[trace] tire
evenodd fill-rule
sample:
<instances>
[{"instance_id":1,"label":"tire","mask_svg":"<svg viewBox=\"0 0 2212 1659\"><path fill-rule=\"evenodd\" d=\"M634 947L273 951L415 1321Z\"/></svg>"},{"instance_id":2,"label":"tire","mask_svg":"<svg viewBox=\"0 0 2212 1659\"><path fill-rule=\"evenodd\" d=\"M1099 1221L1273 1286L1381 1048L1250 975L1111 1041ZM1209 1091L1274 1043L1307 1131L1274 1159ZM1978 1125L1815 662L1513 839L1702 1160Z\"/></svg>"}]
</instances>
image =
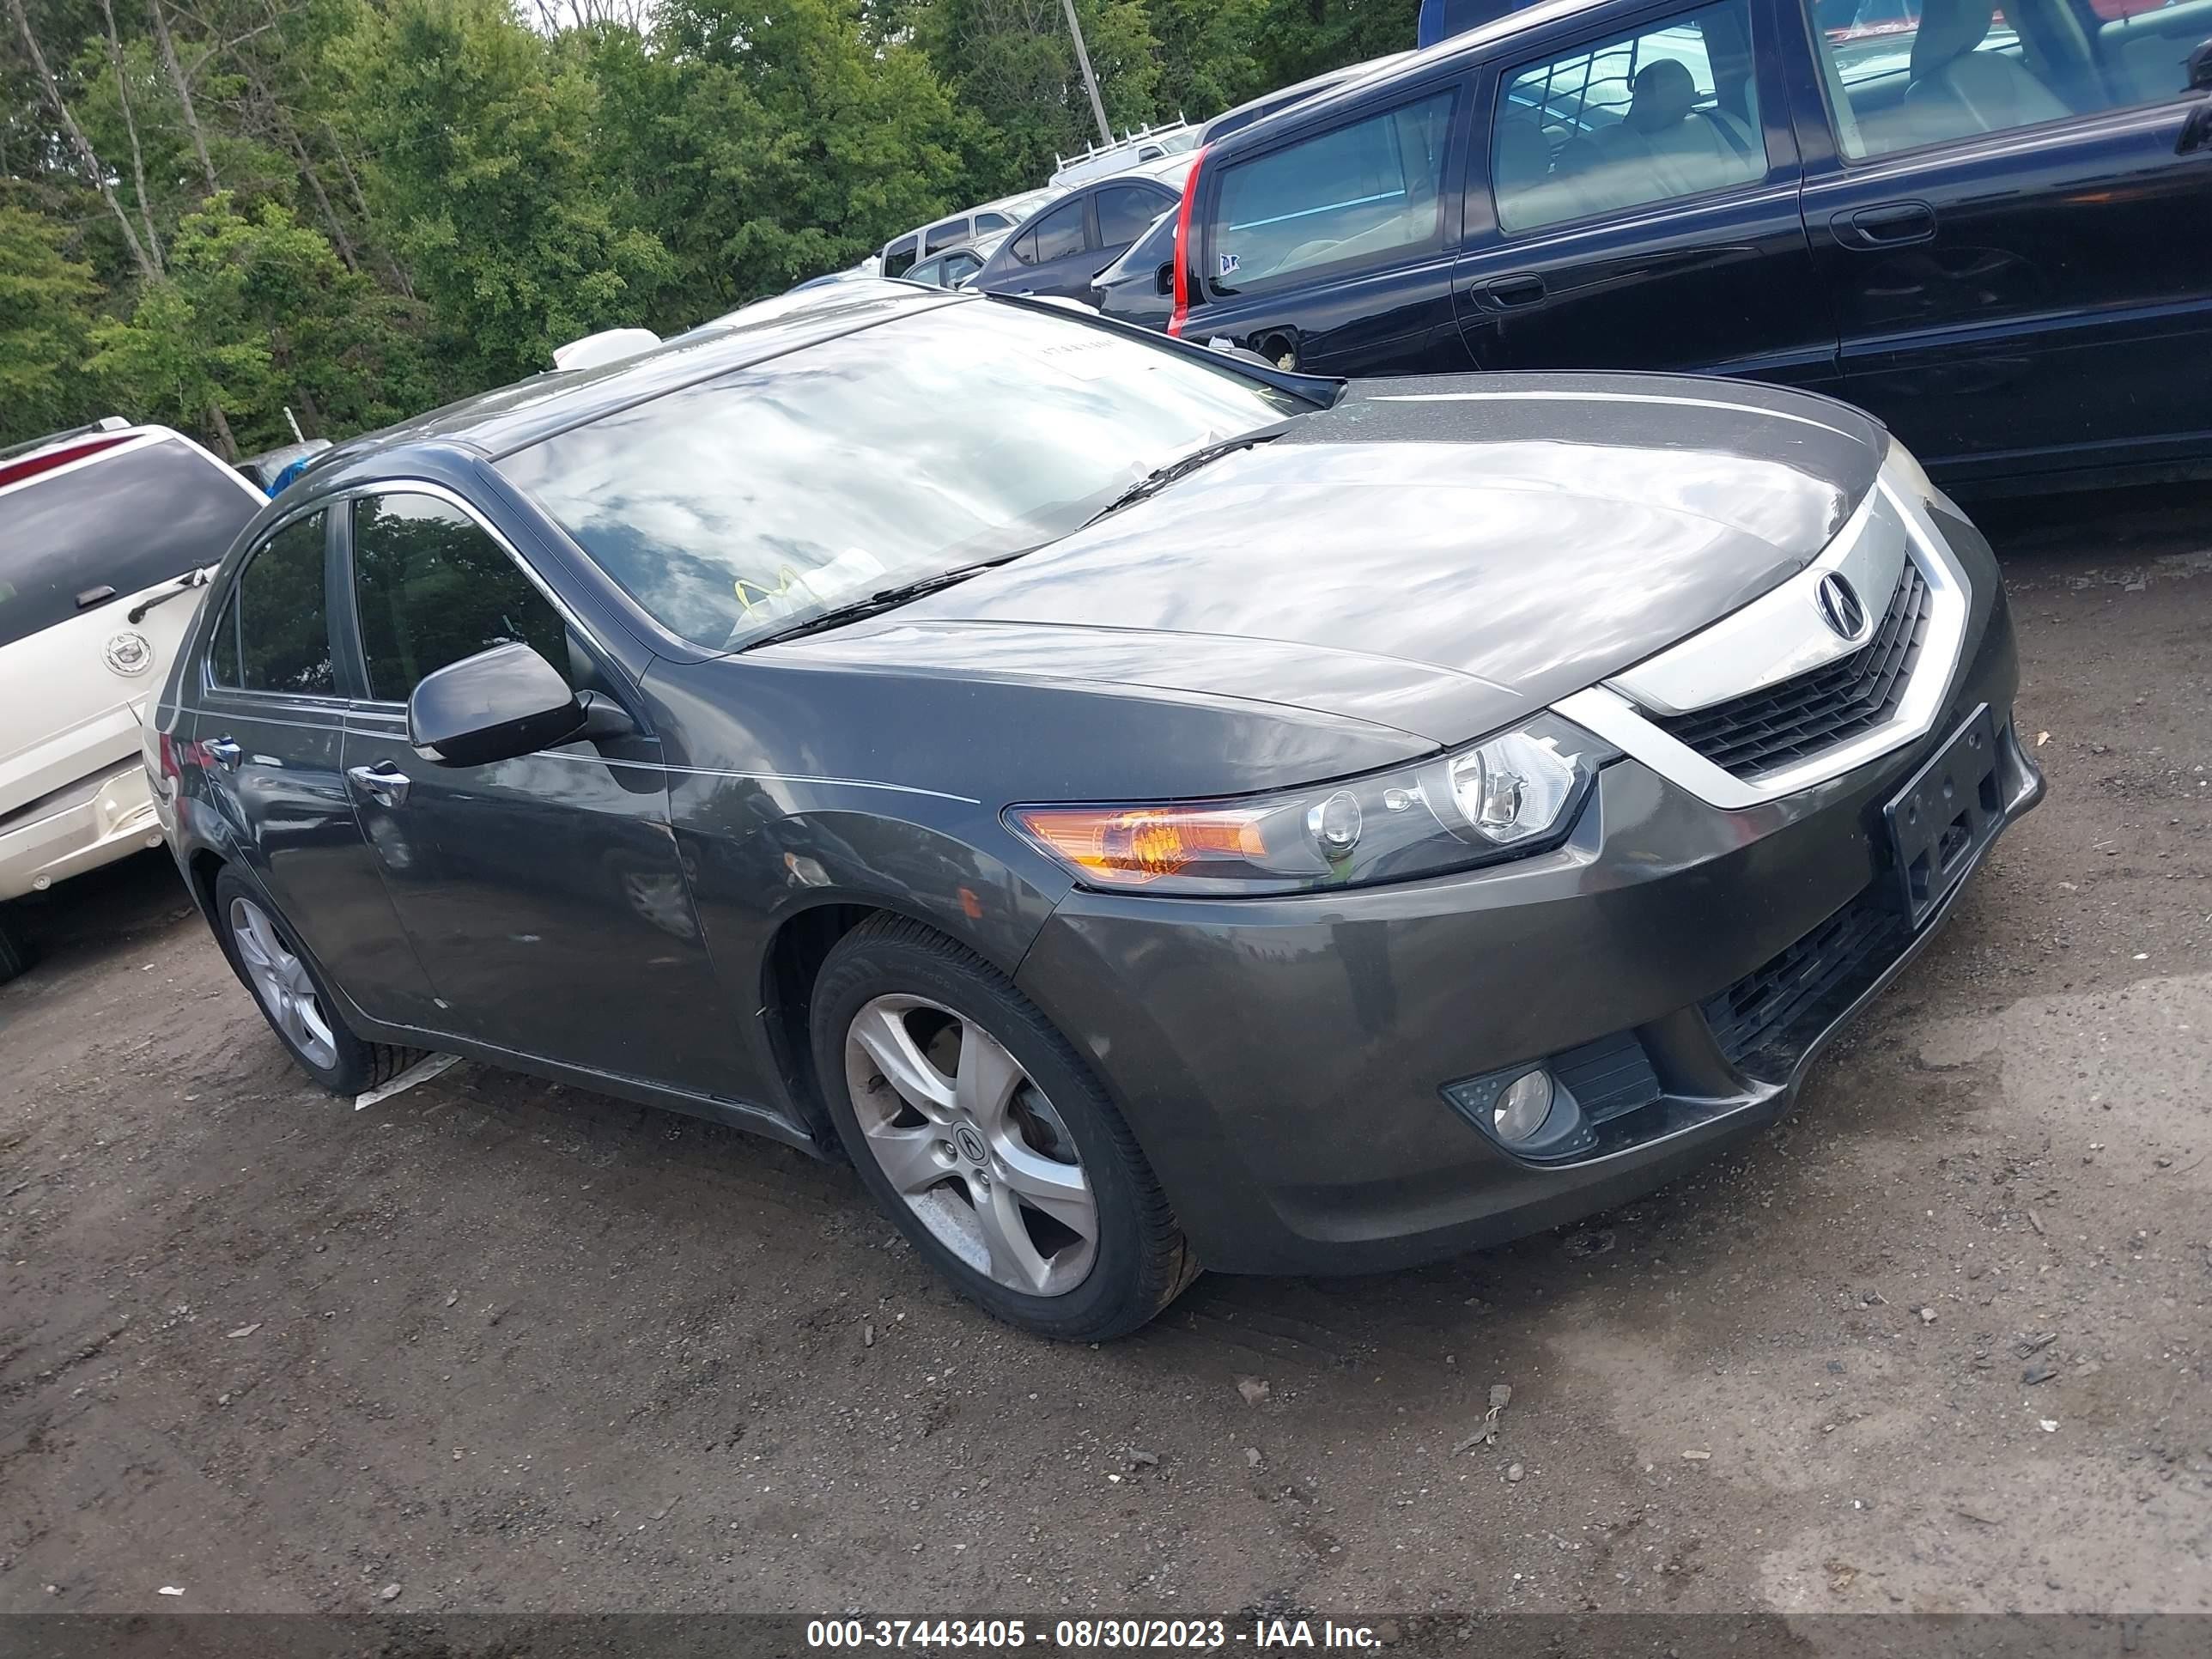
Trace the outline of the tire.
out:
<instances>
[{"instance_id":1,"label":"tire","mask_svg":"<svg viewBox=\"0 0 2212 1659\"><path fill-rule=\"evenodd\" d=\"M350 1097L387 1082L422 1058L426 1051L367 1042L353 1032L311 962L299 950L295 934L260 890L226 865L214 882L214 930L227 958L275 1033L300 1066L324 1087L337 1096ZM260 970L268 963L278 979L290 981L287 997L312 997L311 1012L306 1018L280 1012ZM266 937L252 920L266 927Z\"/></svg>"},{"instance_id":2,"label":"tire","mask_svg":"<svg viewBox=\"0 0 2212 1659\"><path fill-rule=\"evenodd\" d=\"M1005 976L957 944L914 921L879 915L847 934L831 951L816 981L811 1012L812 1050L830 1117L860 1177L890 1218L963 1296L1006 1323L1050 1340L1096 1342L1124 1335L1148 1322L1194 1279L1200 1268L1134 1138L1078 1053ZM970 1091L960 1057L971 1055L982 1081Z\"/></svg>"},{"instance_id":3,"label":"tire","mask_svg":"<svg viewBox=\"0 0 2212 1659\"><path fill-rule=\"evenodd\" d=\"M35 958L27 939L13 927L5 906L0 906L0 984L4 984L26 971Z\"/></svg>"}]
</instances>

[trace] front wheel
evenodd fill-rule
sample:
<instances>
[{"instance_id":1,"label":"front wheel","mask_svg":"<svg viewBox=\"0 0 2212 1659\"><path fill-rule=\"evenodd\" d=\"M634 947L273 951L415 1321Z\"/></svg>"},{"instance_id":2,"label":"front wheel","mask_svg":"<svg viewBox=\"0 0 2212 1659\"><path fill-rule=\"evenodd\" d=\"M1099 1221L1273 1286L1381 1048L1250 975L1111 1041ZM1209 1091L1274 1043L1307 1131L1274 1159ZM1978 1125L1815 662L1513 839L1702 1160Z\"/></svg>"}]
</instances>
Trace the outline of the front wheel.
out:
<instances>
[{"instance_id":1,"label":"front wheel","mask_svg":"<svg viewBox=\"0 0 2212 1659\"><path fill-rule=\"evenodd\" d=\"M1073 1048L1004 976L953 942L916 923L883 916L861 926L835 946L817 980L811 1012L813 1053L834 1125L862 1181L898 1226L964 1296L1005 1321L1047 1338L1095 1341L1125 1334L1148 1322L1195 1278L1199 1267L1134 1139Z\"/></svg>"},{"instance_id":2,"label":"front wheel","mask_svg":"<svg viewBox=\"0 0 2212 1659\"><path fill-rule=\"evenodd\" d=\"M7 906L0 903L0 983L4 983L23 973L31 964L33 955L28 940L12 928Z\"/></svg>"}]
</instances>

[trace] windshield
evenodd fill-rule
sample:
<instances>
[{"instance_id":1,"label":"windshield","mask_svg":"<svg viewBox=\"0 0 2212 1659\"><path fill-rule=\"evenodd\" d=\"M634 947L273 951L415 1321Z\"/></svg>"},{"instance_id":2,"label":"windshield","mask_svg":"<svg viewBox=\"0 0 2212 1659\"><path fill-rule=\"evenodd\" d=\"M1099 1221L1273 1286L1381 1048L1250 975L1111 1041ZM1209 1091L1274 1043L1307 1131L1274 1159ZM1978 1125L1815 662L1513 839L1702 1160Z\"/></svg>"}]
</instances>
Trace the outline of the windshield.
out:
<instances>
[{"instance_id":1,"label":"windshield","mask_svg":"<svg viewBox=\"0 0 2212 1659\"><path fill-rule=\"evenodd\" d=\"M1128 274L1153 270L1173 258L1175 235L1181 204L1160 214L1134 243L1094 279L1095 285L1103 287L1117 283Z\"/></svg>"},{"instance_id":2,"label":"windshield","mask_svg":"<svg viewBox=\"0 0 2212 1659\"><path fill-rule=\"evenodd\" d=\"M1139 478L1199 447L1270 424L1310 405L1237 371L1097 327L992 302L957 303L820 343L615 413L518 452L499 463L646 611L678 636L722 651L884 589L1034 547L1071 532Z\"/></svg>"}]
</instances>

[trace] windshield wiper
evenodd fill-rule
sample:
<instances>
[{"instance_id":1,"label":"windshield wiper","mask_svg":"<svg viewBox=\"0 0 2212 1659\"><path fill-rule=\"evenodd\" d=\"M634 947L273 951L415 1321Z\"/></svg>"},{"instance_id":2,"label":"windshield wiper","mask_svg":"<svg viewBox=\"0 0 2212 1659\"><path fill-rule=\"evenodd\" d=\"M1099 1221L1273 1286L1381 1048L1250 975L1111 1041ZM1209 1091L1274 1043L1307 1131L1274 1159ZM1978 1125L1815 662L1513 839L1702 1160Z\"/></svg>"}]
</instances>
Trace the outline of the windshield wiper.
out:
<instances>
[{"instance_id":1,"label":"windshield wiper","mask_svg":"<svg viewBox=\"0 0 2212 1659\"><path fill-rule=\"evenodd\" d=\"M211 578L207 569L194 569L178 580L176 585L144 600L126 613L126 622L134 625L138 624L150 610L182 594L206 586Z\"/></svg>"},{"instance_id":2,"label":"windshield wiper","mask_svg":"<svg viewBox=\"0 0 2212 1659\"><path fill-rule=\"evenodd\" d=\"M1291 423L1286 420L1200 447L1152 470L1133 483L1085 522L1086 527L1154 495L1179 480L1224 457L1280 436Z\"/></svg>"},{"instance_id":3,"label":"windshield wiper","mask_svg":"<svg viewBox=\"0 0 2212 1659\"><path fill-rule=\"evenodd\" d=\"M859 599L840 604L748 641L740 648L746 651L830 629L900 606L927 594L947 587L1023 556L1031 549L1024 549L941 572L899 585L878 590Z\"/></svg>"}]
</instances>

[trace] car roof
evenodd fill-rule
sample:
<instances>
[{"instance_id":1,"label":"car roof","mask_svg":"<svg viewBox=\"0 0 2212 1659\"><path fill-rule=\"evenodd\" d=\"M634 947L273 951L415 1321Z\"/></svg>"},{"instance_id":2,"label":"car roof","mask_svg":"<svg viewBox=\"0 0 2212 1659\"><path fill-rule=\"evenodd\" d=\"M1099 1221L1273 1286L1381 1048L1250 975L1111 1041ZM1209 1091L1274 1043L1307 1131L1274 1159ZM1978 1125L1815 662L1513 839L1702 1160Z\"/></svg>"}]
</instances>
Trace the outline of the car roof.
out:
<instances>
[{"instance_id":1,"label":"car roof","mask_svg":"<svg viewBox=\"0 0 2212 1659\"><path fill-rule=\"evenodd\" d=\"M458 445L495 459L602 416L811 345L946 304L975 303L975 297L879 277L859 279L775 296L702 325L646 353L586 369L545 374L441 407L377 432L350 440L318 458L309 476L325 481L397 448L422 444Z\"/></svg>"},{"instance_id":2,"label":"car roof","mask_svg":"<svg viewBox=\"0 0 2212 1659\"><path fill-rule=\"evenodd\" d=\"M1302 131L1340 108L1350 106L1373 89L1419 76L1463 58L1488 57L1490 47L1565 19L1626 7L1631 0L1536 0L1536 3L1508 12L1489 22L1423 48L1372 60L1364 70L1234 131L1218 141L1222 152L1231 155L1250 143L1261 144L1292 128Z\"/></svg>"}]
</instances>

